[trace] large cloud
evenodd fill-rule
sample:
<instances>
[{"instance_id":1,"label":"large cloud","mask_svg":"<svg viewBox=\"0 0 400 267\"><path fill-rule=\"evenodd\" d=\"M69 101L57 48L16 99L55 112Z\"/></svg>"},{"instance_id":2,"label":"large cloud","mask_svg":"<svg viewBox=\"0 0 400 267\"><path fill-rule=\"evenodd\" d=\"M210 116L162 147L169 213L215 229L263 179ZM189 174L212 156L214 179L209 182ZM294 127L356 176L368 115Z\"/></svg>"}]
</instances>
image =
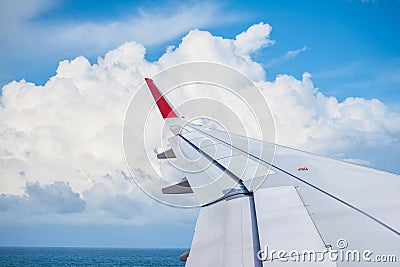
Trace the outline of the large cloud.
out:
<instances>
[{"instance_id":1,"label":"large cloud","mask_svg":"<svg viewBox=\"0 0 400 267\"><path fill-rule=\"evenodd\" d=\"M278 143L355 161L367 163L373 166L400 171L394 161L400 156L400 114L391 111L377 99L349 98L340 103L336 98L325 96L313 85L310 74L305 73L301 80L288 75L280 75L273 81L267 81L265 71L258 62L253 61L251 54L273 43L269 38L271 27L267 24L261 23L251 27L233 39L225 39L204 31L195 30L188 33L177 48L171 46L157 62L148 62L145 58L145 47L135 42L129 42L109 52L95 64L90 64L86 58L78 57L73 60L60 62L56 73L43 87L23 81L9 83L2 88L0 115L0 193L7 194L2 196L3 209L0 213L9 212L5 207L31 205L33 199L41 200L55 196L53 192L66 192L78 209L68 210L68 205L59 207L45 206L48 211L59 215L60 220L91 222L145 223L155 217L161 220L171 211L148 198L128 179L122 151L122 125L126 108L137 87L143 83L143 77L153 75L165 67L193 60L205 60L223 63L238 69L253 79L263 92L271 107L274 116ZM380 155L394 155L393 160L380 161ZM175 211L180 219L184 213ZM45 219L55 220L53 216Z\"/></svg>"},{"instance_id":2,"label":"large cloud","mask_svg":"<svg viewBox=\"0 0 400 267\"><path fill-rule=\"evenodd\" d=\"M26 187L26 195L22 196L8 195L4 194L0 195L0 210L7 211L13 211L27 213L31 212L46 213L60 213L58 214L81 212L85 209L85 202L80 198L79 194L73 192L69 186L69 185L64 182L58 181L48 185L43 186L37 182L27 182Z\"/></svg>"},{"instance_id":3,"label":"large cloud","mask_svg":"<svg viewBox=\"0 0 400 267\"><path fill-rule=\"evenodd\" d=\"M277 142L283 144L321 152L328 155L338 151L347 152L353 150L357 150L361 147L366 148L379 147L384 150L388 145L398 147L400 139L400 114L389 110L383 103L376 99L367 100L362 98L350 97L339 103L335 97L327 97L314 87L309 73L304 73L300 81L289 75L280 75L272 82L262 82L258 84L263 90L268 99L275 118L277 133ZM367 155L372 161L376 158L372 155Z\"/></svg>"},{"instance_id":4,"label":"large cloud","mask_svg":"<svg viewBox=\"0 0 400 267\"><path fill-rule=\"evenodd\" d=\"M46 80L40 73L44 71L50 71L58 62L60 57L70 58L76 55L84 55L90 59L94 59L111 49L131 40L155 47L161 44L178 38L193 28L201 28L229 23L234 16L226 16L226 9L223 16L219 16L223 9L218 5L210 2L196 3L185 3L181 1L173 3L159 3L154 7L133 1L132 3L125 3L125 8L118 8L118 16L114 16L117 11L111 10L102 15L100 20L92 17L78 17L67 14L59 13L64 7L66 1L50 0L14 0L12 1L0 1L0 39L3 49L0 50L0 83L4 84L15 77L41 77L42 81Z\"/></svg>"}]
</instances>

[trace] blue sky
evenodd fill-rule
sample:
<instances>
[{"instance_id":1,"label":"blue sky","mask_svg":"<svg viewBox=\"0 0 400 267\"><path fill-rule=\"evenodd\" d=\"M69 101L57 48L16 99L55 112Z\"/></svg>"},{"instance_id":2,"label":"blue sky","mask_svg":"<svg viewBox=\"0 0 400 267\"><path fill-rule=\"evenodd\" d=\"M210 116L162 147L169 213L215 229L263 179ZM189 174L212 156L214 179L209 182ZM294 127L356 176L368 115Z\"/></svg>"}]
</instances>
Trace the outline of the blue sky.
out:
<instances>
[{"instance_id":1,"label":"blue sky","mask_svg":"<svg viewBox=\"0 0 400 267\"><path fill-rule=\"evenodd\" d=\"M315 85L328 95L334 95L340 99L355 95L367 98L377 97L390 105L398 106L399 92L400 47L399 18L400 5L399 1L358 1L354 0L326 1L284 1L261 1L247 2L237 1L205 2L213 17L210 22L204 21L193 22L193 26L230 39L251 25L260 21L268 22L274 28L270 37L276 41L276 45L255 55L255 59L263 64L267 70L269 79L274 79L277 74L285 73L300 77L304 71L311 72ZM36 37L51 35L52 27L84 24L89 23L103 23L147 17L158 18L174 14L197 3L184 1L161 2L147 1L86 1L65 0L61 1L42 1L44 8L28 18L24 17L11 35L3 33L3 46L0 81L2 85L16 79L24 79L42 84L53 74L60 60L73 58L83 54L94 62L98 56L103 56L106 51L119 45L117 40L106 45L100 44L98 49L92 49L74 44L68 45L66 40L55 45L43 43ZM158 31L147 33L154 37L148 44L142 36L138 40L146 44L148 60L156 60L164 52L167 45L178 43L187 30L183 26L182 30L157 40ZM295 60L275 60L283 57L286 51L306 48ZM23 26L29 28L26 38L6 39L24 32ZM120 40L137 40L135 33L129 34Z\"/></svg>"},{"instance_id":2,"label":"blue sky","mask_svg":"<svg viewBox=\"0 0 400 267\"><path fill-rule=\"evenodd\" d=\"M253 52L251 56L254 61L260 63L266 71L268 81L273 81L278 74L289 74L301 81L304 72L310 72L315 87L326 96L334 96L341 102L348 97L377 98L391 110L400 111L400 26L400 1L360 1L356 0L314 1L208 1L204 2L172 1L168 3L160 1L124 1L34 0L30 1L12 0L0 2L0 39L2 46L0 53L0 87L14 80L24 79L42 86L55 74L60 61L66 59L71 60L82 55L92 63L96 63L98 58L126 42L134 40L147 47L146 59L151 62L159 59L170 45L178 46L191 29L207 30L213 35L231 39L251 26L263 21L274 27L268 38L274 40L275 44ZM197 212L173 211L166 207L160 208L139 191L134 197L120 193L127 186L122 183L110 188L105 185L79 191L80 197L73 181L66 176L77 173L57 170L64 162L47 163L49 158L40 158L36 163L18 170L17 176L36 183L26 185L22 196L11 190L0 197L0 232L0 245L62 246L185 247L190 245ZM345 157L366 160L365 154L371 154L376 166L391 171L399 169L396 159L399 155L398 148L388 141L385 152L391 156L389 161L372 153L379 150L379 145L360 149ZM114 169L108 170L108 161L96 162L88 161L92 166L78 170L78 174L90 176L90 168L103 170L102 176L115 177ZM10 114L14 114L7 126L30 124L32 110L20 116L8 107L0 112L11 110ZM71 198L71 203L84 203L83 207L59 207L48 203L50 198L57 202L60 191ZM131 225L120 222L131 213L146 214L151 223ZM97 220L95 224L75 224L76 214L69 214L70 210L89 210L82 217ZM354 132L350 131L350 137L356 140L350 150L366 140L375 145L376 135L368 136L357 143L357 137L364 136L362 132ZM68 64L64 64L63 75L82 78L72 64L70 70ZM16 219L5 217L4 207L18 207ZM51 178L68 181L45 186L54 180L29 175L32 173L57 176ZM44 136L55 150L61 142L50 143L53 137L49 130ZM14 139L10 147L27 144L32 140ZM384 136L395 138L399 132L389 127ZM92 111L76 105L78 115ZM164 220L161 218L177 213L177 220ZM13 171L17 163L8 161L5 166ZM38 112L37 120L41 122L48 114ZM49 155L40 148L31 148L40 155ZM121 105L119 102L105 102L104 107ZM76 162L64 161L75 170ZM66 129L57 124L48 129ZM157 218L151 211L152 207L160 213ZM149 211L142 211L139 206L150 207ZM35 98L28 105L42 102ZM50 101L44 100L42 105L45 109ZM379 129L372 132L378 136L382 134ZM17 219L22 216L28 218L25 222ZM34 132L27 131L27 136L35 136ZM82 194L86 197L85 204L81 198ZM387 113L392 117L399 113ZM33 140L36 144L43 140ZM101 217L105 214L111 217Z\"/></svg>"}]
</instances>

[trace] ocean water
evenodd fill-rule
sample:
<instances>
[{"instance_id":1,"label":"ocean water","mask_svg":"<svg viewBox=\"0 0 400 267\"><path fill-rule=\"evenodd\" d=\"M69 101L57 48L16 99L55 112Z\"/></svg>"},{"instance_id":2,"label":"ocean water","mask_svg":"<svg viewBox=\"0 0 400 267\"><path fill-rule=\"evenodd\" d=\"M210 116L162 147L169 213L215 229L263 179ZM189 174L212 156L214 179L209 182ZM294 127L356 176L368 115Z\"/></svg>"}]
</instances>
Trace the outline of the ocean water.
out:
<instances>
[{"instance_id":1,"label":"ocean water","mask_svg":"<svg viewBox=\"0 0 400 267\"><path fill-rule=\"evenodd\" d=\"M179 256L187 250L183 249L148 249L126 248L73 248L69 247L65 248L57 247L0 247L0 266L52 266L106 266L137 267L182 266L186 263L179 261Z\"/></svg>"}]
</instances>

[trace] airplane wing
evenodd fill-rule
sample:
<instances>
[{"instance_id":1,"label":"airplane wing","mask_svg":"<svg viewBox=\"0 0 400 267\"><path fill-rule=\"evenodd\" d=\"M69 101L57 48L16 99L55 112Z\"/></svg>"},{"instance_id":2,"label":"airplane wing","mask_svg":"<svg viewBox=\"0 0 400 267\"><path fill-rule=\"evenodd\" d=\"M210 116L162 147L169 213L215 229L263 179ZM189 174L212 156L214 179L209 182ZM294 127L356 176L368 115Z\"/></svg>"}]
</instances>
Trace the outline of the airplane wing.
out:
<instances>
[{"instance_id":1,"label":"airplane wing","mask_svg":"<svg viewBox=\"0 0 400 267\"><path fill-rule=\"evenodd\" d=\"M393 174L309 153L302 151L209 128L184 121L179 114L162 94L151 79L146 78L146 82L166 123L175 135L169 139L172 149L157 156L161 159L173 158L185 177L181 182L163 189L164 194L194 194L201 206L190 251L187 258L186 266L280 266L283 264L299 266L358 266L386 264L396 265L392 262L400 259L400 176Z\"/></svg>"}]
</instances>

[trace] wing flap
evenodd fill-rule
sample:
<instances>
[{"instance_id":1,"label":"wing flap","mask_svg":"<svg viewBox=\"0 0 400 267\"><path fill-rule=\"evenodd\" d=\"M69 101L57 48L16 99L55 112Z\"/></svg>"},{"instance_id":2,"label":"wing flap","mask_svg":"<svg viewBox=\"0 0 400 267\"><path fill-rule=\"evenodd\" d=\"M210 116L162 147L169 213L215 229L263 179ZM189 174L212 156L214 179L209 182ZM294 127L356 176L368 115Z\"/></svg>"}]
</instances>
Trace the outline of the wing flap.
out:
<instances>
[{"instance_id":1,"label":"wing flap","mask_svg":"<svg viewBox=\"0 0 400 267\"><path fill-rule=\"evenodd\" d=\"M261 248L264 252L264 266L269 266L276 261L283 261L293 262L297 261L288 258L291 251L298 252L295 258L302 257L310 251L315 252L315 261L327 250L325 245L294 186L284 186L282 187L274 187L257 190L254 194ZM319 266L337 266L326 256L324 261L319 263ZM281 250L287 252L280 256L277 252Z\"/></svg>"},{"instance_id":2,"label":"wing flap","mask_svg":"<svg viewBox=\"0 0 400 267\"><path fill-rule=\"evenodd\" d=\"M243 266L257 266L254 256L254 237L251 222L250 197L246 196L221 201L215 204L205 207L200 210L199 216L196 225L195 232L186 266L190 267L201 266L224 266L228 267Z\"/></svg>"}]
</instances>

